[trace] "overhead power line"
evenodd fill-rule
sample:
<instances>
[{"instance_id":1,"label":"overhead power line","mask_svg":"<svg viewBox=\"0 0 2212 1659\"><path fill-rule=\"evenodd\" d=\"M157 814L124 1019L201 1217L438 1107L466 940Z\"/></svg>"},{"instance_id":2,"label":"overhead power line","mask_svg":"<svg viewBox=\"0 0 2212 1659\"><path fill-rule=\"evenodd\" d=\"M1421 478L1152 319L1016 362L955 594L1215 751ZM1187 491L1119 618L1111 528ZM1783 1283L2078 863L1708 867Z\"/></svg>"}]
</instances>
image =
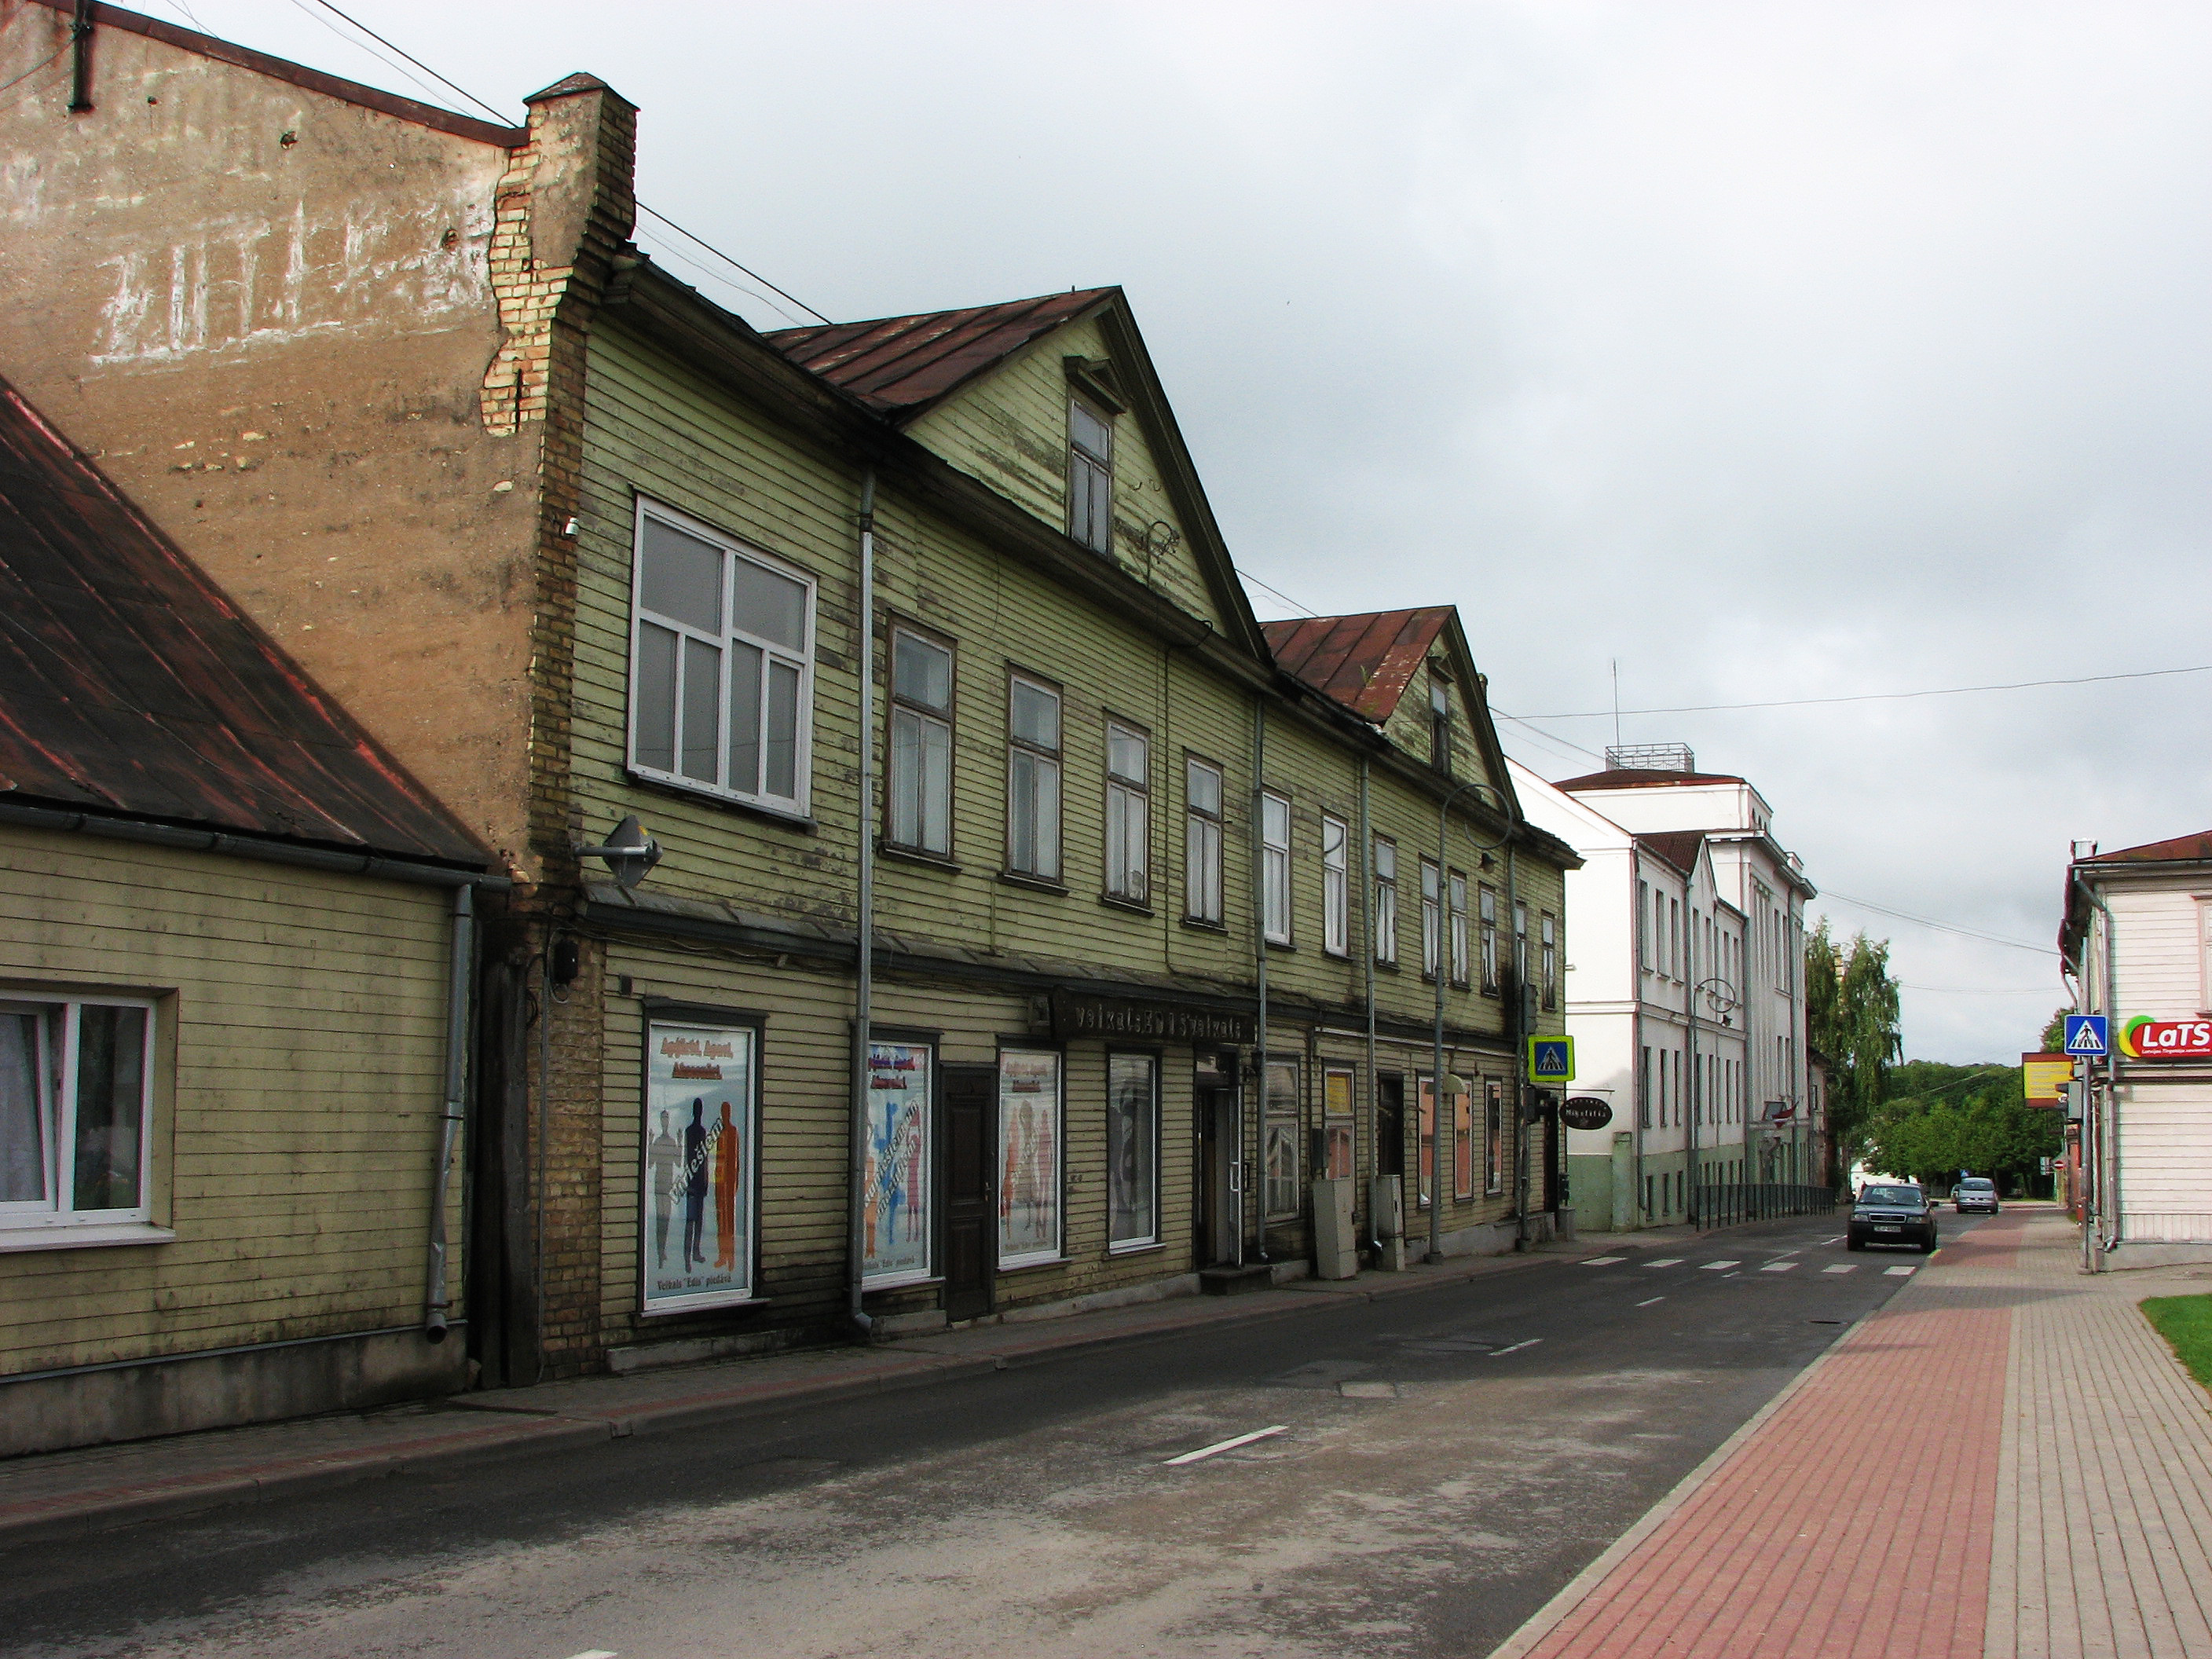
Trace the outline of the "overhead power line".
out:
<instances>
[{"instance_id":1,"label":"overhead power line","mask_svg":"<svg viewBox=\"0 0 2212 1659\"><path fill-rule=\"evenodd\" d=\"M1613 719L1617 715L1666 714L1733 711L1910 699L2085 684L2115 681L2212 672L2212 665L2148 671L2140 671L2073 678L1905 691L1707 705L1545 714L1525 718L1533 720Z\"/></svg>"},{"instance_id":2,"label":"overhead power line","mask_svg":"<svg viewBox=\"0 0 2212 1659\"><path fill-rule=\"evenodd\" d=\"M315 0L316 3L371 40L377 42L487 114L502 125L512 125L513 117L500 112L374 31L327 0Z\"/></svg>"},{"instance_id":3,"label":"overhead power line","mask_svg":"<svg viewBox=\"0 0 2212 1659\"><path fill-rule=\"evenodd\" d=\"M767 279L644 203L639 202L639 210L650 216L695 244L769 289L775 294L790 301L809 315L825 325L830 324L831 319Z\"/></svg>"},{"instance_id":4,"label":"overhead power line","mask_svg":"<svg viewBox=\"0 0 2212 1659\"><path fill-rule=\"evenodd\" d=\"M1878 914L1923 927L2008 947L2028 951L2055 957L2061 956L2055 949L2010 939L1898 910L1837 891L1832 888L1822 888L1822 896L1838 900Z\"/></svg>"}]
</instances>

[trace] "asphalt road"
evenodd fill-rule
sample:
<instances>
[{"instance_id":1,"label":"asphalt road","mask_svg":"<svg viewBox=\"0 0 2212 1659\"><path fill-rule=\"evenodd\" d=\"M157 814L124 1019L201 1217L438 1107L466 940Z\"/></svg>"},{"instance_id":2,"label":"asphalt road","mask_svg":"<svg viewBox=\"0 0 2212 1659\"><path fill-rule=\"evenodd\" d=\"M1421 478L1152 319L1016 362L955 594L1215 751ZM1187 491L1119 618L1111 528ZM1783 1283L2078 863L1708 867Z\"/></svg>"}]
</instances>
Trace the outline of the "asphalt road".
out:
<instances>
[{"instance_id":1,"label":"asphalt road","mask_svg":"<svg viewBox=\"0 0 2212 1659\"><path fill-rule=\"evenodd\" d=\"M1607 1266L1547 1260L1511 1273L1376 1302L1327 1300L1305 1315L1091 1352L928 1389L430 1477L399 1477L323 1495L0 1553L0 1652L10 1656L436 1656L459 1659L708 1659L844 1656L1455 1656L1486 1655L1854 1322L1885 1301L1923 1258L1910 1252L1845 1253L1839 1218L1741 1228L1691 1247L1630 1249ZM1263 1429L1280 1431L1182 1464L1168 1461ZM1974 1224L1945 1214L1949 1237Z\"/></svg>"}]
</instances>

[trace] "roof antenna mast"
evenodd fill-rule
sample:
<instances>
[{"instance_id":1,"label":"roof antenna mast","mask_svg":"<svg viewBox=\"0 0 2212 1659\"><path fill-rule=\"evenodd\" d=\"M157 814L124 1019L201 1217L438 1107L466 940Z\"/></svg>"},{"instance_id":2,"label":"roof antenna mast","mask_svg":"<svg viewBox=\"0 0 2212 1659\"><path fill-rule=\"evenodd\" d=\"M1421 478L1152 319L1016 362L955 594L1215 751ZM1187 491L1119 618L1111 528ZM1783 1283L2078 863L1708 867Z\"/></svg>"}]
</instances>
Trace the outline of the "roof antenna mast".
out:
<instances>
[{"instance_id":1,"label":"roof antenna mast","mask_svg":"<svg viewBox=\"0 0 2212 1659\"><path fill-rule=\"evenodd\" d=\"M1618 659L1614 658L1610 660L1613 688L1613 720L1615 730L1615 747L1622 746L1619 686Z\"/></svg>"}]
</instances>

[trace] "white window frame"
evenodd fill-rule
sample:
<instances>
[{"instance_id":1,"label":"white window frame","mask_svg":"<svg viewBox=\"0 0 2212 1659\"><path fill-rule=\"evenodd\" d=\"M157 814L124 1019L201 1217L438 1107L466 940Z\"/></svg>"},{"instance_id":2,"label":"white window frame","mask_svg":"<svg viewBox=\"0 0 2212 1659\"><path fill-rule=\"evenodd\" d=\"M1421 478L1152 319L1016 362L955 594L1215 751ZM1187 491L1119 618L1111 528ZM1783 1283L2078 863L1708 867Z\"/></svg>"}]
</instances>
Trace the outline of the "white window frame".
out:
<instances>
[{"instance_id":1,"label":"white window frame","mask_svg":"<svg viewBox=\"0 0 2212 1659\"><path fill-rule=\"evenodd\" d=\"M1548 1012L1558 1007L1559 975L1558 951L1559 935L1557 918L1549 913L1540 913L1540 935L1541 993L1541 1007Z\"/></svg>"},{"instance_id":2,"label":"white window frame","mask_svg":"<svg viewBox=\"0 0 2212 1659\"><path fill-rule=\"evenodd\" d=\"M1436 861L1423 855L1419 861L1422 970L1425 978L1434 978L1438 972L1442 940L1442 872Z\"/></svg>"},{"instance_id":3,"label":"white window frame","mask_svg":"<svg viewBox=\"0 0 2212 1659\"><path fill-rule=\"evenodd\" d=\"M664 504L640 496L634 522L629 671L626 678L628 763L632 773L680 789L802 817L809 811L818 587L812 575ZM770 669L776 664L796 670L792 794L733 787L728 779L730 672L733 644L761 653L762 685L757 707L763 724L762 761L763 785ZM650 520L721 550L725 562L721 583L722 628L718 635L678 618L649 611L643 602L647 525ZM749 563L805 588L803 646L798 648L731 626L731 562ZM674 688L674 750L670 769L649 765L640 760L640 678L648 626L676 635L678 666ZM686 640L712 647L717 653L715 775L709 781L682 771Z\"/></svg>"},{"instance_id":4,"label":"white window frame","mask_svg":"<svg viewBox=\"0 0 2212 1659\"><path fill-rule=\"evenodd\" d=\"M1529 951L1528 908L1526 902L1516 900L1512 906L1513 935L1513 963L1516 998L1523 998L1529 982Z\"/></svg>"},{"instance_id":5,"label":"white window frame","mask_svg":"<svg viewBox=\"0 0 2212 1659\"><path fill-rule=\"evenodd\" d=\"M1304 1065L1297 1056L1270 1055L1262 1071L1261 1158L1261 1206L1265 1220L1276 1221L1296 1218L1302 1211L1304 1151ZM1274 1085L1279 1072L1288 1073L1289 1088L1279 1096Z\"/></svg>"},{"instance_id":6,"label":"white window frame","mask_svg":"<svg viewBox=\"0 0 2212 1659\"><path fill-rule=\"evenodd\" d=\"M1109 719L1106 727L1105 768L1105 884L1108 896L1140 905L1150 902L1150 735L1128 721ZM1116 765L1116 743L1136 748L1139 762L1133 773Z\"/></svg>"},{"instance_id":7,"label":"white window frame","mask_svg":"<svg viewBox=\"0 0 2212 1659\"><path fill-rule=\"evenodd\" d=\"M1079 544L1101 555L1111 555L1112 543L1114 417L1082 398L1072 397L1069 401L1067 491L1068 495L1067 534ZM1106 434L1105 453L1097 454L1079 437L1078 411L1099 424Z\"/></svg>"},{"instance_id":8,"label":"white window frame","mask_svg":"<svg viewBox=\"0 0 2212 1659\"><path fill-rule=\"evenodd\" d=\"M957 696L957 657L951 643L901 623L890 630L889 662L890 687L888 699L884 837L886 844L945 859L951 856L955 764L954 721ZM933 706L903 688L898 671L900 643L906 639L945 657L947 689L942 707ZM902 764L901 729L915 732L917 741L908 753L922 758L919 776L908 774L913 760ZM938 737L942 761L942 775L933 778L927 762L932 735ZM933 842L929 823L933 791L942 822L942 835ZM915 833L909 836L898 832L909 792Z\"/></svg>"},{"instance_id":9,"label":"white window frame","mask_svg":"<svg viewBox=\"0 0 2212 1659\"><path fill-rule=\"evenodd\" d=\"M35 1154L44 1197L0 1203L0 1249L38 1248L41 1243L63 1244L97 1229L128 1230L141 1237L151 1231L156 1097L155 1070L160 1054L158 1006L153 999L123 995L55 995L35 990L0 989L0 1010L11 1016L36 1016L35 1097L32 1104L41 1140ZM138 1138L136 1148L138 1203L129 1206L78 1209L74 1199L80 1138L77 1129L82 1014L88 1007L130 1008L144 1013L143 1045L139 1059ZM58 1034L52 1016L59 1013Z\"/></svg>"},{"instance_id":10,"label":"white window frame","mask_svg":"<svg viewBox=\"0 0 2212 1659\"><path fill-rule=\"evenodd\" d=\"M1189 921L1212 926L1224 923L1225 770L1220 765L1195 756L1185 756L1186 825L1185 866L1185 917ZM1192 786L1202 775L1212 780L1212 806L1200 805L1198 794Z\"/></svg>"},{"instance_id":11,"label":"white window frame","mask_svg":"<svg viewBox=\"0 0 2212 1659\"><path fill-rule=\"evenodd\" d=\"M1349 828L1346 821L1325 813L1322 819L1322 850L1324 953L1340 957L1349 956L1349 882L1348 854Z\"/></svg>"},{"instance_id":12,"label":"white window frame","mask_svg":"<svg viewBox=\"0 0 2212 1659\"><path fill-rule=\"evenodd\" d=\"M1465 872L1453 868L1447 872L1446 890L1452 984L1464 989L1469 983L1469 951L1468 891L1468 878Z\"/></svg>"},{"instance_id":13,"label":"white window frame","mask_svg":"<svg viewBox=\"0 0 2212 1659\"><path fill-rule=\"evenodd\" d=\"M1056 884L1060 881L1063 865L1064 802L1065 697L1057 684L1016 670L1009 674L1007 684L1007 726L1006 866L1008 873ZM1049 697L1055 709L1055 743L1051 748L1015 734L1012 710L1018 686ZM1025 761L1030 775L1030 806L1033 819L1034 855L1026 866L1017 860L1017 811L1021 799L1016 782L1019 765ZM1046 834L1045 781L1049 781L1049 835Z\"/></svg>"},{"instance_id":14,"label":"white window frame","mask_svg":"<svg viewBox=\"0 0 2212 1659\"><path fill-rule=\"evenodd\" d=\"M1375 906L1375 960L1378 964L1394 966L1397 963L1397 847L1394 839L1378 834L1372 837L1371 856L1373 860Z\"/></svg>"},{"instance_id":15,"label":"white window frame","mask_svg":"<svg viewBox=\"0 0 2212 1659\"><path fill-rule=\"evenodd\" d=\"M1268 943L1290 946L1293 942L1292 892L1291 883L1292 814L1289 797L1270 791L1261 792L1261 836L1262 846L1261 895L1263 938Z\"/></svg>"},{"instance_id":16,"label":"white window frame","mask_svg":"<svg viewBox=\"0 0 2212 1659\"><path fill-rule=\"evenodd\" d=\"M1497 995L1501 988L1498 940L1498 894L1495 889L1486 884L1478 886L1478 939L1482 993Z\"/></svg>"}]
</instances>

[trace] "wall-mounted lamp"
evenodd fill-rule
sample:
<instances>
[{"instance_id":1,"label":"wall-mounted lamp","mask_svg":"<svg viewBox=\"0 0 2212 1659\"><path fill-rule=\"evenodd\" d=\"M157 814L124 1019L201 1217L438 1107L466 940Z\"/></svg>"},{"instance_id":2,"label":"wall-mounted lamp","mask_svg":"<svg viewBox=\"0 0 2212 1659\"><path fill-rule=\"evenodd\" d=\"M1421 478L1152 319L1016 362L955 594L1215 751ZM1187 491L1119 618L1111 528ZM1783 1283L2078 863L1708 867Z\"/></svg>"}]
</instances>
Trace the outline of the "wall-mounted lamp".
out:
<instances>
[{"instance_id":1,"label":"wall-mounted lamp","mask_svg":"<svg viewBox=\"0 0 2212 1659\"><path fill-rule=\"evenodd\" d=\"M634 813L623 818L604 846L577 846L574 850L579 858L597 856L605 860L619 887L626 892L635 889L659 861L664 852L658 840L647 833Z\"/></svg>"}]
</instances>

